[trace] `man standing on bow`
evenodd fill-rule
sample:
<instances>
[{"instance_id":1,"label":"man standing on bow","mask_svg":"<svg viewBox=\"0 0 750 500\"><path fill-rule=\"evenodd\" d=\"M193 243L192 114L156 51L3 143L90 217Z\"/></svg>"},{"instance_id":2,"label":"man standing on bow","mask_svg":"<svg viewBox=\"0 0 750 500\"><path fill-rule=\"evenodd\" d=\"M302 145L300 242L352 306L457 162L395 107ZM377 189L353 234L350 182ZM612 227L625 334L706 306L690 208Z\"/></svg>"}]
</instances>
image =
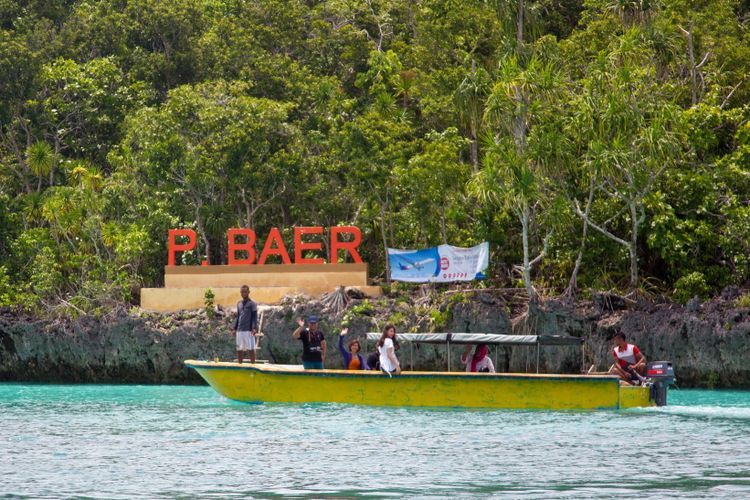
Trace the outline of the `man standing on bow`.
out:
<instances>
[{"instance_id":1,"label":"man standing on bow","mask_svg":"<svg viewBox=\"0 0 750 500\"><path fill-rule=\"evenodd\" d=\"M318 317L312 315L308 317L308 328L304 327L304 322L300 317L297 321L299 326L292 334L293 338L301 340L303 344L303 352L302 357L304 369L323 369L326 356L327 346L325 338L323 334L318 328Z\"/></svg>"},{"instance_id":2,"label":"man standing on bow","mask_svg":"<svg viewBox=\"0 0 750 500\"><path fill-rule=\"evenodd\" d=\"M256 359L255 348L256 350L256 338L258 323L258 319L257 304L249 298L249 286L243 285L240 291L242 299L237 305L237 317L233 329L236 342L238 364L243 362L243 354L246 350L251 363L255 363Z\"/></svg>"}]
</instances>

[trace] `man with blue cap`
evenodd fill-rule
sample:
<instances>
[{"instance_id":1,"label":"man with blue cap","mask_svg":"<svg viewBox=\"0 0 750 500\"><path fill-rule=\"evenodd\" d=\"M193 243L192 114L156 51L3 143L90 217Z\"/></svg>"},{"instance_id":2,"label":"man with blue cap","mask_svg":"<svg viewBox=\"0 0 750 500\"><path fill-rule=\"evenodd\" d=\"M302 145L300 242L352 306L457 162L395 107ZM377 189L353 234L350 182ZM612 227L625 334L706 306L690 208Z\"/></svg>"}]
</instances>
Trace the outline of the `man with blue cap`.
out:
<instances>
[{"instance_id":1,"label":"man with blue cap","mask_svg":"<svg viewBox=\"0 0 750 500\"><path fill-rule=\"evenodd\" d=\"M293 338L302 340L303 345L303 352L302 357L304 369L323 369L326 356L327 347L324 335L318 328L318 317L311 314L308 318L308 328L305 328L305 323L302 318L298 318L297 322L299 326L292 334Z\"/></svg>"}]
</instances>

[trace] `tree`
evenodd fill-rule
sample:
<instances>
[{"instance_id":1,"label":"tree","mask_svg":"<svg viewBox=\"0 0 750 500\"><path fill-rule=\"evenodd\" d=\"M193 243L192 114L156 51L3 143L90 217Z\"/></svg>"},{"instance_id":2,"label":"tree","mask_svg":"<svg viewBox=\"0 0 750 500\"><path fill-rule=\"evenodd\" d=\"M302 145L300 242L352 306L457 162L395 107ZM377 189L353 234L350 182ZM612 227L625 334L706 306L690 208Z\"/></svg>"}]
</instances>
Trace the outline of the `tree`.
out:
<instances>
[{"instance_id":1,"label":"tree","mask_svg":"<svg viewBox=\"0 0 750 500\"><path fill-rule=\"evenodd\" d=\"M44 178L52 175L55 161L55 155L50 145L42 141L37 141L27 148L26 155L29 168L38 179L37 192L41 192L42 183Z\"/></svg>"},{"instance_id":2,"label":"tree","mask_svg":"<svg viewBox=\"0 0 750 500\"><path fill-rule=\"evenodd\" d=\"M183 86L170 92L168 100L159 108L144 108L131 118L120 152L112 158L156 192L169 193L172 213L178 214L183 221L193 221L203 243L206 258L210 263L221 254L219 250L224 244L224 230L236 221L251 225L259 209L264 208L285 189L287 172L279 169L279 158L296 133L286 122L289 105L247 95L248 87L245 83L220 81L195 86Z\"/></svg>"},{"instance_id":3,"label":"tree","mask_svg":"<svg viewBox=\"0 0 750 500\"><path fill-rule=\"evenodd\" d=\"M627 249L630 261L630 287L638 286L639 269L638 254L639 234L646 220L646 203L660 177L668 167L675 164L683 150L680 134L680 111L675 105L660 97L653 66L650 62L648 50L643 44L639 29L633 28L618 43L609 54L601 57L592 66L581 96L576 103L584 118L576 124L580 127L589 126L589 130L577 128L575 132L587 130L579 136L588 140L589 144L584 153L588 164L594 171L589 173L593 193L619 205L619 209L605 220L597 222L592 216L581 210L579 202L575 201L575 210L587 225ZM623 236L618 236L611 227L624 216L628 224Z\"/></svg>"},{"instance_id":4,"label":"tree","mask_svg":"<svg viewBox=\"0 0 750 500\"><path fill-rule=\"evenodd\" d=\"M58 59L42 67L42 88L37 99L41 114L42 133L47 141L53 145L54 154L58 155L64 152L74 158L86 158L101 164L105 162L109 144L115 143L120 137L122 124L127 113L145 103L150 94L141 82L130 82L112 58L99 58L80 64L72 60Z\"/></svg>"},{"instance_id":5,"label":"tree","mask_svg":"<svg viewBox=\"0 0 750 500\"><path fill-rule=\"evenodd\" d=\"M476 60L471 59L471 68L457 90L455 96L456 107L458 108L459 116L468 129L470 141L470 160L475 172L479 165L479 146L480 128L482 124L484 112L484 104L490 89L491 79L489 73L482 67L477 68Z\"/></svg>"},{"instance_id":6,"label":"tree","mask_svg":"<svg viewBox=\"0 0 750 500\"><path fill-rule=\"evenodd\" d=\"M411 154L413 147L408 135L410 125L398 115L389 114L387 109L375 107L345 125L342 131L339 148L343 163L347 165L346 178L353 184L354 192L363 203L363 210L366 210L366 220L376 224L379 229L387 281L390 275L387 251L389 241L393 242L393 216L398 210L399 204L395 197L395 185L394 170L407 162Z\"/></svg>"},{"instance_id":7,"label":"tree","mask_svg":"<svg viewBox=\"0 0 750 500\"><path fill-rule=\"evenodd\" d=\"M518 267L530 300L536 300L537 294L532 284L531 270L546 254L549 234L543 237L542 249L536 257L531 256L531 233L534 220L546 202L554 196L543 192L547 187L547 176L560 158L556 150L563 137L554 114L559 105L557 98L564 89L564 79L553 63L545 62L541 57L533 56L525 67L521 66L516 56L507 56L501 63L498 78L488 98L485 115L493 133L487 146L482 168L475 180L474 189L483 199L497 203L514 214L521 226L522 248L522 265Z\"/></svg>"},{"instance_id":8,"label":"tree","mask_svg":"<svg viewBox=\"0 0 750 500\"><path fill-rule=\"evenodd\" d=\"M460 136L455 128L451 128L441 133L433 132L428 134L421 143L420 151L411 157L407 163L395 166L393 173L397 196L402 206L398 213L401 241L410 236L415 245L431 246L438 242L446 244L451 243L449 236L457 235L460 224L450 223L452 219L459 218L467 201L465 188L470 178L470 167L460 161L460 151L466 147L466 139Z\"/></svg>"}]
</instances>

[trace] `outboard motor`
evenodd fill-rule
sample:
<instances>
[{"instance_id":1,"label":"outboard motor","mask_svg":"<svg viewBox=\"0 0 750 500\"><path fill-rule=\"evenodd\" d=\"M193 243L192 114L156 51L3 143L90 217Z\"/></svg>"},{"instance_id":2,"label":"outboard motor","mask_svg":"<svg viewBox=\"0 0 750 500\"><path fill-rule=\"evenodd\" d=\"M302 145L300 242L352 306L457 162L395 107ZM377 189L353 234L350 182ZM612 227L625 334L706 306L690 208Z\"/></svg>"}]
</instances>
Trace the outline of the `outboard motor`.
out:
<instances>
[{"instance_id":1,"label":"outboard motor","mask_svg":"<svg viewBox=\"0 0 750 500\"><path fill-rule=\"evenodd\" d=\"M651 396L657 406L663 406L667 405L667 394L669 386L674 385L676 380L674 373L672 362L668 361L656 361L647 363L646 372L646 376L649 380L651 384Z\"/></svg>"}]
</instances>

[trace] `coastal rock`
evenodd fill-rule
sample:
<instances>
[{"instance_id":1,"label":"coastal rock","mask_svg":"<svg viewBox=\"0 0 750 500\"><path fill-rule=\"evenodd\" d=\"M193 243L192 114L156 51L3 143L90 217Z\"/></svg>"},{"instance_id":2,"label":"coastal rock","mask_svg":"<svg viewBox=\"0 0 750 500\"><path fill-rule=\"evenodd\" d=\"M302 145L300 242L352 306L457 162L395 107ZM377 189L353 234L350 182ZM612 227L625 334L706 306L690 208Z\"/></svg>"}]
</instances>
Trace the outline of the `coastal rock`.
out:
<instances>
[{"instance_id":1,"label":"coastal rock","mask_svg":"<svg viewBox=\"0 0 750 500\"><path fill-rule=\"evenodd\" d=\"M291 337L297 318L317 314L328 345L327 368L340 368L341 359L337 351L338 333L344 322L351 331L345 341L359 337L365 354L374 350L374 342L364 340L367 331L381 331L386 323L395 323L398 331L437 331L510 334L569 335L584 338L586 347L545 347L521 346L492 348L490 353L499 371L535 372L538 355L540 372L579 373L593 365L597 371L606 371L611 363L611 336L619 330L640 347L649 360L673 360L680 386L750 387L750 309L737 307L735 302L717 298L702 304L698 311L665 302L603 308L601 300L571 304L558 299L531 305L511 319L510 309L502 298L485 293L447 296L441 303L424 296L413 301L381 299L375 302L352 298L345 310L337 314L326 312L323 303L299 297L275 307L261 307L264 334L258 358L275 363L300 363L301 343ZM236 359L231 329L236 315L231 310L218 316L199 310L168 314L154 314L135 310L129 314L105 321L89 317L67 322L38 320L4 311L0 315L0 380L29 381L146 383L200 383L199 377L182 363L187 359ZM398 354L404 367L420 370L446 369L449 361L453 370L461 370L459 358L462 347L403 344Z\"/></svg>"}]
</instances>

